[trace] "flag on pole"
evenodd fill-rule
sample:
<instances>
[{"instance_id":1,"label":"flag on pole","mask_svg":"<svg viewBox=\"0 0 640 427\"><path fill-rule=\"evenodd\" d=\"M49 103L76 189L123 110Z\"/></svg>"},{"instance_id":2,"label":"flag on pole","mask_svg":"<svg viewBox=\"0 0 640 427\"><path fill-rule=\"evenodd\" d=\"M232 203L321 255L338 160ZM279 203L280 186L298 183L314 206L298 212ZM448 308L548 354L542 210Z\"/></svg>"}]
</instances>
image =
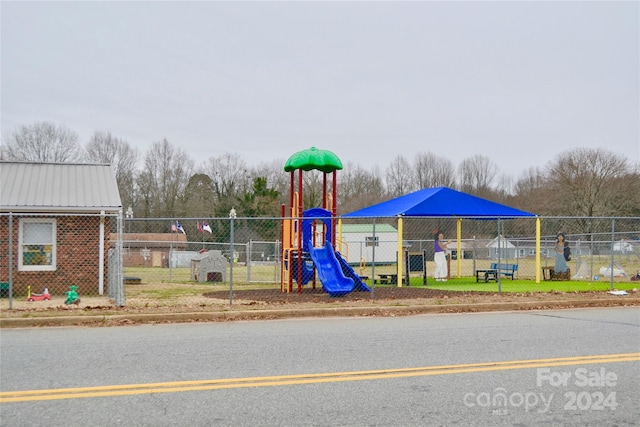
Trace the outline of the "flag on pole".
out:
<instances>
[{"instance_id":1,"label":"flag on pole","mask_svg":"<svg viewBox=\"0 0 640 427\"><path fill-rule=\"evenodd\" d=\"M200 233L203 233L203 229L202 226L201 226L199 221L197 221L197 228Z\"/></svg>"},{"instance_id":2,"label":"flag on pole","mask_svg":"<svg viewBox=\"0 0 640 427\"><path fill-rule=\"evenodd\" d=\"M171 225L171 231L173 232L177 232L177 228L175 224L173 222Z\"/></svg>"},{"instance_id":3,"label":"flag on pole","mask_svg":"<svg viewBox=\"0 0 640 427\"><path fill-rule=\"evenodd\" d=\"M207 221L205 221L203 222L203 226L202 228L210 233L212 233L212 230Z\"/></svg>"},{"instance_id":4,"label":"flag on pole","mask_svg":"<svg viewBox=\"0 0 640 427\"><path fill-rule=\"evenodd\" d=\"M185 231L179 222L177 220L176 225L177 230L181 232L186 235L186 232Z\"/></svg>"}]
</instances>

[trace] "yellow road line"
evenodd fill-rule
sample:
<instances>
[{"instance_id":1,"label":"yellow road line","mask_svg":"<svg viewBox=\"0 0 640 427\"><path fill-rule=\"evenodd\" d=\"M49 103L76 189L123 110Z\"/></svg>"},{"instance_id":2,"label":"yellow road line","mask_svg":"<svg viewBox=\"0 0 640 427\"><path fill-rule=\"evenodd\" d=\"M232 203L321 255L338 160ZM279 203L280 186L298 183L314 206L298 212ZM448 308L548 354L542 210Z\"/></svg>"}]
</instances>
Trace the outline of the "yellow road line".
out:
<instances>
[{"instance_id":1,"label":"yellow road line","mask_svg":"<svg viewBox=\"0 0 640 427\"><path fill-rule=\"evenodd\" d=\"M291 385L370 380L437 375L535 368L544 367L627 362L640 361L640 353L619 354L510 361L409 368L310 374L203 380L121 385L25 391L0 392L0 403L69 399L160 393L173 393L177 392Z\"/></svg>"}]
</instances>

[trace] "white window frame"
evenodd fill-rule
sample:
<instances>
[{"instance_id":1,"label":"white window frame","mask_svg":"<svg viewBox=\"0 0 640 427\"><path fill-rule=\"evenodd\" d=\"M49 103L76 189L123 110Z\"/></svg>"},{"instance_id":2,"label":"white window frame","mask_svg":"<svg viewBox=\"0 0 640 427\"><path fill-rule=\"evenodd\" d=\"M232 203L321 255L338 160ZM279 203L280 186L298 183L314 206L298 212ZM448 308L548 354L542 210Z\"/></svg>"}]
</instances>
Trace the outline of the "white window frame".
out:
<instances>
[{"instance_id":1,"label":"white window frame","mask_svg":"<svg viewBox=\"0 0 640 427\"><path fill-rule=\"evenodd\" d=\"M374 246L379 247L380 242L379 240L379 236L365 236L365 247L372 247Z\"/></svg>"},{"instance_id":2,"label":"white window frame","mask_svg":"<svg viewBox=\"0 0 640 427\"><path fill-rule=\"evenodd\" d=\"M57 268L57 242L56 238L57 234L56 232L57 226L56 219L50 218L24 218L20 220L19 232L18 267L18 271L55 271ZM45 223L52 225L51 229L52 233L50 242L42 242L41 245L51 245L52 249L51 252L51 264L45 265L24 265L24 252L23 248L24 244L24 224Z\"/></svg>"}]
</instances>

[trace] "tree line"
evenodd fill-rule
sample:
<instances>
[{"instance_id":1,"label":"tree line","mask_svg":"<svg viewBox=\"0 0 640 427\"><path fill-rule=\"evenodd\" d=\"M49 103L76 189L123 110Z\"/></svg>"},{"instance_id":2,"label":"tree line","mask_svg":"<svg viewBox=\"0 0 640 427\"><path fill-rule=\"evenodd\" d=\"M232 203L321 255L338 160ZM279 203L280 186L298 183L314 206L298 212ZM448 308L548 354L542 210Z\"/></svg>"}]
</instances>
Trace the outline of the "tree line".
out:
<instances>
[{"instance_id":1,"label":"tree line","mask_svg":"<svg viewBox=\"0 0 640 427\"><path fill-rule=\"evenodd\" d=\"M182 149L165 139L156 142L142 155L126 141L107 132L96 131L85 145L81 144L77 133L64 126L45 121L21 126L4 139L0 153L1 160L67 163L76 162L109 163L114 169L124 209L132 207L135 218L226 218L234 207L239 217L279 217L282 204L288 204L290 177L284 170L285 159L276 159L249 166L238 154L227 153L196 163ZM445 186L543 216L599 217L604 216L640 216L640 166L624 156L605 149L576 148L561 153L543 168L524 168L521 176L516 179L499 174L499 167L487 157L478 155L463 160L457 168L447 159L429 152L420 152L412 160L398 154L383 171L379 166L368 167L347 162L337 174L337 206L339 215L423 188ZM322 172L312 171L304 173L304 207L322 206Z\"/></svg>"}]
</instances>

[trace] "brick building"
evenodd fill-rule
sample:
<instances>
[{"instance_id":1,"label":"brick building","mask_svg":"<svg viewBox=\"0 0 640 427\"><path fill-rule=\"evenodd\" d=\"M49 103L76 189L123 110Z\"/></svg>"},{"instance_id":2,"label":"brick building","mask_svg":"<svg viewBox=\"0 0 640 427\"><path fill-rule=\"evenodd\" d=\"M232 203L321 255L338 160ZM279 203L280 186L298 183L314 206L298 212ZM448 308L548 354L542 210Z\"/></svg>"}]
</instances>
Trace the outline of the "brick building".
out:
<instances>
[{"instance_id":1,"label":"brick building","mask_svg":"<svg viewBox=\"0 0 640 427\"><path fill-rule=\"evenodd\" d=\"M28 285L36 292L46 286L52 295L65 293L74 284L81 295L103 294L107 283L109 243L110 230L115 230L122 210L115 174L110 165L100 164L71 164L16 162L2 161L0 165L0 282L12 282L12 295L24 295Z\"/></svg>"},{"instance_id":2,"label":"brick building","mask_svg":"<svg viewBox=\"0 0 640 427\"><path fill-rule=\"evenodd\" d=\"M123 233L123 265L126 267L169 267L169 258L172 251L185 251L188 247L187 236L181 233ZM117 241L118 235L114 232L110 238L113 248Z\"/></svg>"}]
</instances>

